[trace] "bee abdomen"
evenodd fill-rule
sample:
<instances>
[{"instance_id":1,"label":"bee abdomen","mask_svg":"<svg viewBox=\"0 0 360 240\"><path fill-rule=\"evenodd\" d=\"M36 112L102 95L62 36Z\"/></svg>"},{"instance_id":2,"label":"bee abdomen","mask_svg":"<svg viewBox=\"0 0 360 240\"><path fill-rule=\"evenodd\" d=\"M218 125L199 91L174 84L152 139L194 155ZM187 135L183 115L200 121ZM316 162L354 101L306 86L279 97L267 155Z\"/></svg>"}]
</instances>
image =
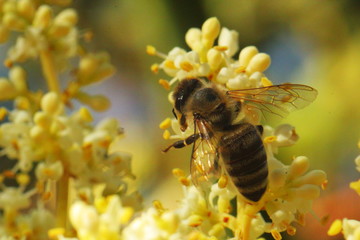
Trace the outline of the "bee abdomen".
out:
<instances>
[{"instance_id":1,"label":"bee abdomen","mask_svg":"<svg viewBox=\"0 0 360 240\"><path fill-rule=\"evenodd\" d=\"M255 202L259 201L266 190L267 184L268 171L266 153L260 135L254 126L247 123L234 126L236 128L223 136L220 143L222 157L223 157L225 167L234 184L242 195L248 199Z\"/></svg>"}]
</instances>

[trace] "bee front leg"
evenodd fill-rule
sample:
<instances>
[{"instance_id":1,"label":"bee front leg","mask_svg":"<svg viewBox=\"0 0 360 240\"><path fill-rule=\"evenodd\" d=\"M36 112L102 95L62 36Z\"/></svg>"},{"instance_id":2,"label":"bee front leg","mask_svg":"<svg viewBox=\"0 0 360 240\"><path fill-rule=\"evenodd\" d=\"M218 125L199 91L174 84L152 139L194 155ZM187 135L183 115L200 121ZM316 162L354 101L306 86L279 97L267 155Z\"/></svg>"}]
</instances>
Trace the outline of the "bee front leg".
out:
<instances>
[{"instance_id":1,"label":"bee front leg","mask_svg":"<svg viewBox=\"0 0 360 240\"><path fill-rule=\"evenodd\" d=\"M182 148L186 146L195 142L200 136L200 134L198 133L194 134L193 134L186 138L187 139L177 141L172 144L165 149L161 151L166 152L169 150L173 147L174 148Z\"/></svg>"}]
</instances>

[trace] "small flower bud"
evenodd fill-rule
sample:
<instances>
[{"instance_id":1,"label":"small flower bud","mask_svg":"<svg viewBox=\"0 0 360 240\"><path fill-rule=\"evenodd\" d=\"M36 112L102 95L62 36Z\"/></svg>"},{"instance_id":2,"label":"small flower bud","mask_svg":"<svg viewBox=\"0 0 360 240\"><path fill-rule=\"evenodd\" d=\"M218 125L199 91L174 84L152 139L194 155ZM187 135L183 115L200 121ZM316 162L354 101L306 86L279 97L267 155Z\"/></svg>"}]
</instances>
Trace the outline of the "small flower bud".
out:
<instances>
[{"instance_id":1,"label":"small flower bud","mask_svg":"<svg viewBox=\"0 0 360 240\"><path fill-rule=\"evenodd\" d=\"M283 169L276 169L271 172L269 177L270 183L271 186L276 188L279 187L284 186L286 179L286 175Z\"/></svg>"},{"instance_id":2,"label":"small flower bud","mask_svg":"<svg viewBox=\"0 0 360 240\"><path fill-rule=\"evenodd\" d=\"M79 91L74 97L80 101L81 102L89 106L96 111L103 111L107 110L110 106L111 103L110 103L109 99L102 95L95 95L93 96L83 92Z\"/></svg>"},{"instance_id":3,"label":"small flower bud","mask_svg":"<svg viewBox=\"0 0 360 240\"><path fill-rule=\"evenodd\" d=\"M43 162L38 165L35 172L36 176L39 180L52 180L56 181L60 179L63 173L63 166L60 161L55 161L57 162L46 164L48 163L43 163Z\"/></svg>"},{"instance_id":4,"label":"small flower bud","mask_svg":"<svg viewBox=\"0 0 360 240\"><path fill-rule=\"evenodd\" d=\"M34 141L35 142L40 143L49 136L45 129L37 125L30 129L30 136Z\"/></svg>"},{"instance_id":5,"label":"small flower bud","mask_svg":"<svg viewBox=\"0 0 360 240\"><path fill-rule=\"evenodd\" d=\"M242 66L247 67L251 59L258 53L258 49L254 46L249 46L244 48L240 51L239 58L239 62L240 66Z\"/></svg>"},{"instance_id":6,"label":"small flower bud","mask_svg":"<svg viewBox=\"0 0 360 240\"><path fill-rule=\"evenodd\" d=\"M211 69L214 70L216 70L220 65L223 61L223 57L221 52L212 48L207 53L208 64L209 64Z\"/></svg>"},{"instance_id":7,"label":"small flower bud","mask_svg":"<svg viewBox=\"0 0 360 240\"><path fill-rule=\"evenodd\" d=\"M220 24L219 20L215 17L211 17L204 22L201 28L202 33L202 37L208 39L212 41L216 39L219 34L220 30Z\"/></svg>"},{"instance_id":8,"label":"small flower bud","mask_svg":"<svg viewBox=\"0 0 360 240\"><path fill-rule=\"evenodd\" d=\"M9 31L7 27L5 27L2 23L0 26L0 43L5 43L8 39L9 35Z\"/></svg>"},{"instance_id":9,"label":"small flower bud","mask_svg":"<svg viewBox=\"0 0 360 240\"><path fill-rule=\"evenodd\" d=\"M269 66L271 62L270 56L268 54L262 53L258 53L252 58L251 59L246 69L247 73L250 74L254 73L255 72L262 72L266 70Z\"/></svg>"},{"instance_id":10,"label":"small flower bud","mask_svg":"<svg viewBox=\"0 0 360 240\"><path fill-rule=\"evenodd\" d=\"M311 171L305 175L298 178L294 180L292 186L296 187L299 186L306 184L311 184L320 186L322 184L326 181L326 174L324 171L320 170L313 170Z\"/></svg>"},{"instance_id":11,"label":"small flower bud","mask_svg":"<svg viewBox=\"0 0 360 240\"><path fill-rule=\"evenodd\" d=\"M4 78L0 78L0 92L1 92L0 96L0 100L6 100L13 99L17 94L16 88L15 87L11 82Z\"/></svg>"},{"instance_id":12,"label":"small flower bud","mask_svg":"<svg viewBox=\"0 0 360 240\"><path fill-rule=\"evenodd\" d=\"M92 229L96 229L99 225L99 217L95 207L86 204L80 201L77 201L70 207L69 216L71 222L75 229L79 230L80 229L86 232L91 230Z\"/></svg>"},{"instance_id":13,"label":"small flower bud","mask_svg":"<svg viewBox=\"0 0 360 240\"><path fill-rule=\"evenodd\" d=\"M28 110L29 109L31 104L28 98L24 96L19 96L15 98L15 102L14 104L16 109Z\"/></svg>"},{"instance_id":14,"label":"small flower bud","mask_svg":"<svg viewBox=\"0 0 360 240\"><path fill-rule=\"evenodd\" d=\"M30 181L30 178L28 174L22 173L21 174L17 174L16 176L16 180L18 184L22 186L26 186Z\"/></svg>"},{"instance_id":15,"label":"small flower bud","mask_svg":"<svg viewBox=\"0 0 360 240\"><path fill-rule=\"evenodd\" d=\"M77 113L77 115L81 121L90 123L91 122L93 121L93 117L91 113L87 108L83 107L81 107Z\"/></svg>"},{"instance_id":16,"label":"small flower bud","mask_svg":"<svg viewBox=\"0 0 360 240\"><path fill-rule=\"evenodd\" d=\"M22 67L18 66L15 66L10 69L9 76L10 80L14 85L16 89L19 93L23 93L27 92L28 89L26 79L26 73L24 69Z\"/></svg>"},{"instance_id":17,"label":"small flower bud","mask_svg":"<svg viewBox=\"0 0 360 240\"><path fill-rule=\"evenodd\" d=\"M5 27L16 31L22 31L26 28L27 24L26 21L18 16L13 12L6 12L3 17L2 22Z\"/></svg>"},{"instance_id":18,"label":"small flower bud","mask_svg":"<svg viewBox=\"0 0 360 240\"><path fill-rule=\"evenodd\" d=\"M220 30L220 23L216 17L211 17L204 22L202 26L202 37L203 43L204 43L206 48L210 48L213 44L214 40L218 37Z\"/></svg>"},{"instance_id":19,"label":"small flower bud","mask_svg":"<svg viewBox=\"0 0 360 240\"><path fill-rule=\"evenodd\" d=\"M201 225L203 221L203 218L199 215L194 214L192 215L187 219L188 221L188 225L192 227L197 227Z\"/></svg>"},{"instance_id":20,"label":"small flower bud","mask_svg":"<svg viewBox=\"0 0 360 240\"><path fill-rule=\"evenodd\" d=\"M51 24L52 18L52 9L50 6L46 5L41 5L37 10L34 17L33 22L33 26L39 28L43 29L47 28Z\"/></svg>"},{"instance_id":21,"label":"small flower bud","mask_svg":"<svg viewBox=\"0 0 360 240\"><path fill-rule=\"evenodd\" d=\"M34 120L35 124L42 128L47 129L49 128L52 122L52 119L50 115L45 112L41 111L40 112L36 112L34 116Z\"/></svg>"},{"instance_id":22,"label":"small flower bud","mask_svg":"<svg viewBox=\"0 0 360 240\"><path fill-rule=\"evenodd\" d=\"M290 188L288 191L288 196L286 196L290 199L295 198L303 198L308 200L312 200L319 197L320 193L320 191L319 187L316 186L311 184L306 184L302 186L297 188Z\"/></svg>"},{"instance_id":23,"label":"small flower bud","mask_svg":"<svg viewBox=\"0 0 360 240\"><path fill-rule=\"evenodd\" d=\"M293 179L298 177L302 175L308 170L309 166L309 161L307 157L303 156L299 156L294 159L290 167L288 174L288 179Z\"/></svg>"},{"instance_id":24,"label":"small flower bud","mask_svg":"<svg viewBox=\"0 0 360 240\"><path fill-rule=\"evenodd\" d=\"M78 21L78 17L77 12L73 9L71 7L60 12L54 19L54 23L57 24L61 25L63 24L71 26L71 25L75 25Z\"/></svg>"},{"instance_id":25,"label":"small flower bud","mask_svg":"<svg viewBox=\"0 0 360 240\"><path fill-rule=\"evenodd\" d=\"M238 51L238 34L236 31L227 29L228 28L223 27L220 34L218 42L219 47L220 46L225 46L229 49L226 50L227 55L232 56Z\"/></svg>"},{"instance_id":26,"label":"small flower bud","mask_svg":"<svg viewBox=\"0 0 360 240\"><path fill-rule=\"evenodd\" d=\"M31 20L34 16L35 12L35 8L34 1L30 0L19 0L17 3L17 12L22 16L28 20Z\"/></svg>"},{"instance_id":27,"label":"small flower bud","mask_svg":"<svg viewBox=\"0 0 360 240\"><path fill-rule=\"evenodd\" d=\"M43 96L43 97L41 100L41 106L42 110L49 114L57 114L61 111L63 106L59 96L54 92L50 92Z\"/></svg>"},{"instance_id":28,"label":"small flower bud","mask_svg":"<svg viewBox=\"0 0 360 240\"><path fill-rule=\"evenodd\" d=\"M185 36L185 40L187 44L192 50L196 50L201 42L201 34L202 34L200 29L196 28L190 28L187 32Z\"/></svg>"},{"instance_id":29,"label":"small flower bud","mask_svg":"<svg viewBox=\"0 0 360 240\"><path fill-rule=\"evenodd\" d=\"M50 28L48 34L53 38L60 38L65 36L68 35L71 30L71 25L62 23L60 24L53 24Z\"/></svg>"}]
</instances>

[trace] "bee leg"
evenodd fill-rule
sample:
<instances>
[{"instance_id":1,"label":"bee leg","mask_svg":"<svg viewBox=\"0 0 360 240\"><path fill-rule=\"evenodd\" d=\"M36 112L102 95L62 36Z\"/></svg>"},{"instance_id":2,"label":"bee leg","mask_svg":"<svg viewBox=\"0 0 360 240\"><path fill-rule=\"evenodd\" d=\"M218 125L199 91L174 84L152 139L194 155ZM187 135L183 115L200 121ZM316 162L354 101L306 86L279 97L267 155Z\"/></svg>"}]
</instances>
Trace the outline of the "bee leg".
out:
<instances>
[{"instance_id":1,"label":"bee leg","mask_svg":"<svg viewBox=\"0 0 360 240\"><path fill-rule=\"evenodd\" d=\"M256 125L256 129L259 131L260 135L262 135L264 130L263 126L261 125Z\"/></svg>"},{"instance_id":2,"label":"bee leg","mask_svg":"<svg viewBox=\"0 0 360 240\"><path fill-rule=\"evenodd\" d=\"M165 149L161 151L166 152L173 147L174 148L182 148L186 146L195 142L200 136L200 134L198 133L194 134L193 134L186 138L187 139L177 141L172 144Z\"/></svg>"}]
</instances>

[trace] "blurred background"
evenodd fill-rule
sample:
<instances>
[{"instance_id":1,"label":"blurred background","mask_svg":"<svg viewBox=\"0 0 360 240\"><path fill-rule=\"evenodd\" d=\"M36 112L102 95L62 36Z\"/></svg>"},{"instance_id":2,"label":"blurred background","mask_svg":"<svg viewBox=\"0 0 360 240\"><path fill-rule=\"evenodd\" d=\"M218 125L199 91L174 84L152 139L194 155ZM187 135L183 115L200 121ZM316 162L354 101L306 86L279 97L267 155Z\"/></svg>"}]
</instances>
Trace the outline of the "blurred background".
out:
<instances>
[{"instance_id":1,"label":"blurred background","mask_svg":"<svg viewBox=\"0 0 360 240\"><path fill-rule=\"evenodd\" d=\"M162 154L160 150L172 142L162 139L162 130L157 126L165 117L172 117L170 104L167 100L168 92L157 83L158 79L167 77L161 73L155 75L150 70L151 64L162 61L158 58L146 55L145 50L147 44L154 45L158 50L166 53L176 46L188 49L184 40L185 32L192 27L200 27L207 18L216 16L224 27L238 31L240 48L254 44L262 52L270 54L273 63L265 73L269 79L275 83L282 83L286 82L308 84L319 90L318 99L306 109L293 113L281 122L274 122L272 127L285 122L295 126L300 139L296 146L280 150L279 159L289 164L293 156L304 155L311 159L311 169L322 169L327 172L329 183L319 200L315 202L314 216L309 216L306 227L298 227L298 234L290 239L328 239L342 239L325 236L329 225L335 218L346 217L360 219L360 199L353 190L349 189L349 182L359 179L359 174L355 169L354 159L360 152L357 145L360 138L360 2L356 0L333 0L325 1L303 0L286 1L278 0L202 0L183 0L179 1L157 0L109 0L105 1L93 0L76 0L75 7L80 13L80 28L91 29L94 33L93 49L108 51L119 72L111 79L89 89L92 93L104 93L113 101L110 111L95 115L98 120L109 116L118 118L125 130L126 137L119 142L118 148L133 154L132 168L137 177L136 184L145 199L145 208L154 200L160 199L166 208L175 208L182 197L181 186L171 174L172 168L183 168L188 174L191 147ZM329 215L329 221L323 226L318 219Z\"/></svg>"}]
</instances>

